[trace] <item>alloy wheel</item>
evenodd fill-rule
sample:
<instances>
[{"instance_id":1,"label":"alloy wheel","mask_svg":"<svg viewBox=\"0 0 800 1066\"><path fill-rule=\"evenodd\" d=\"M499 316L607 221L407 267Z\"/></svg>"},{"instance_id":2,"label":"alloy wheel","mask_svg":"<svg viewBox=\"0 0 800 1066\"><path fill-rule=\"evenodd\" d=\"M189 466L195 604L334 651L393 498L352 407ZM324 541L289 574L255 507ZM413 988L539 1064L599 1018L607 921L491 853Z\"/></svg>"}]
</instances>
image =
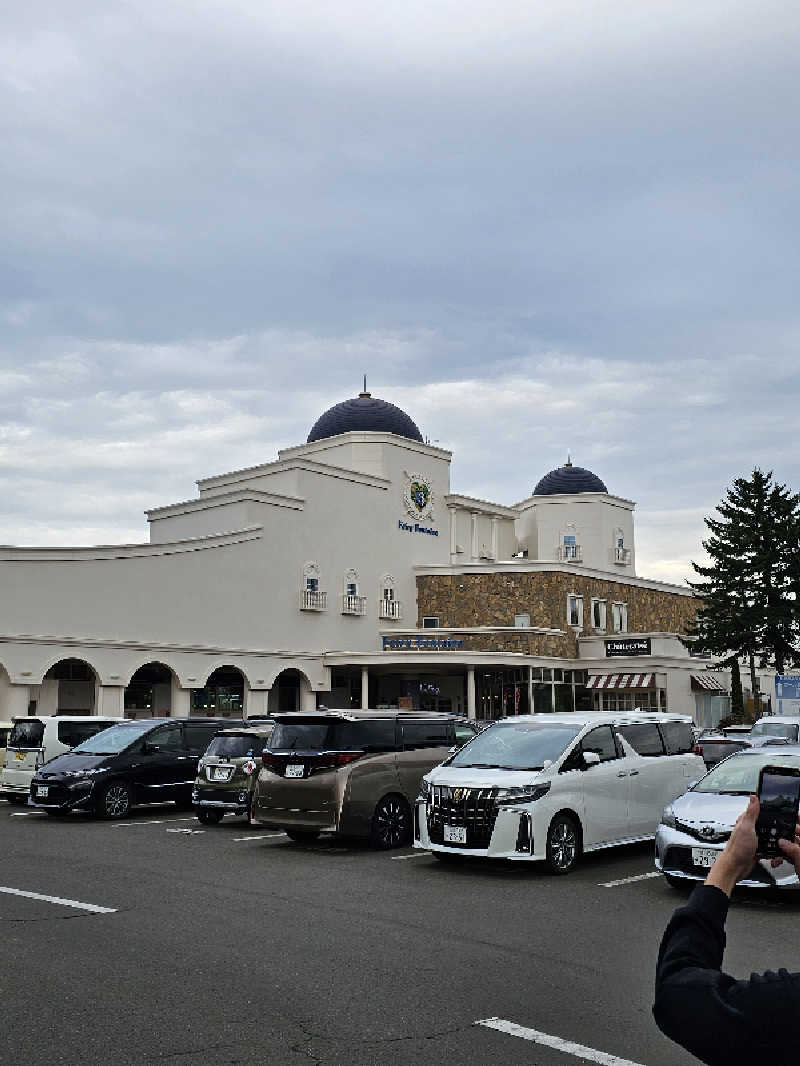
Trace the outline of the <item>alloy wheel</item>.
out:
<instances>
[{"instance_id":1,"label":"alloy wheel","mask_svg":"<svg viewBox=\"0 0 800 1066\"><path fill-rule=\"evenodd\" d=\"M104 798L104 810L107 816L111 818L121 817L128 813L130 805L130 800L128 788L123 784L112 784L107 788Z\"/></svg>"},{"instance_id":2,"label":"alloy wheel","mask_svg":"<svg viewBox=\"0 0 800 1066\"><path fill-rule=\"evenodd\" d=\"M373 839L376 846L385 849L397 847L407 843L410 837L410 815L407 805L402 798L394 796L390 796L383 799L376 808L373 820Z\"/></svg>"},{"instance_id":3,"label":"alloy wheel","mask_svg":"<svg viewBox=\"0 0 800 1066\"><path fill-rule=\"evenodd\" d=\"M577 834L573 825L565 819L561 819L551 828L550 837L550 851L552 866L559 871L565 871L571 868L576 861L578 846Z\"/></svg>"}]
</instances>

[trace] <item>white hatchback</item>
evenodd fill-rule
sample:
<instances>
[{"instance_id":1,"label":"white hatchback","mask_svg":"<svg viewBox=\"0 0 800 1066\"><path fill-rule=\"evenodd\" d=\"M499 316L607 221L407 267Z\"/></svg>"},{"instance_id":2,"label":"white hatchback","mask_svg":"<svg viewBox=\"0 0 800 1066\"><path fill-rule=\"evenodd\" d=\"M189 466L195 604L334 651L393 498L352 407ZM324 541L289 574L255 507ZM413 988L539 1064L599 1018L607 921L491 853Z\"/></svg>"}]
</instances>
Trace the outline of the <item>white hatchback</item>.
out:
<instances>
[{"instance_id":1,"label":"white hatchback","mask_svg":"<svg viewBox=\"0 0 800 1066\"><path fill-rule=\"evenodd\" d=\"M653 838L664 807L707 771L701 757L692 753L693 737L690 717L651 712L588 713L521 715L496 722L424 777L414 816L414 847L431 851L439 859L467 856L546 862L553 873L564 874L573 869L582 852Z\"/></svg>"}]
</instances>

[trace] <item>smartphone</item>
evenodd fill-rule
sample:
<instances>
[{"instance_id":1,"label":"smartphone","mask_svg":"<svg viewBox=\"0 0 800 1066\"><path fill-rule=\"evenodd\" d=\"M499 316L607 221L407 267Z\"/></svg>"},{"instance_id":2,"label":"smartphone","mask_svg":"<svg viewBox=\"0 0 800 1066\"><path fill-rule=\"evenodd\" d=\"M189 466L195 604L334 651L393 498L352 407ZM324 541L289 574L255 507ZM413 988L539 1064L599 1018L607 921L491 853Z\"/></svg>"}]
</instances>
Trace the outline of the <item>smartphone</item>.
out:
<instances>
[{"instance_id":1,"label":"smartphone","mask_svg":"<svg viewBox=\"0 0 800 1066\"><path fill-rule=\"evenodd\" d=\"M764 766L759 775L758 795L760 806L760 812L755 826L758 839L758 855L762 857L784 856L778 845L778 840L782 838L792 842L794 838L800 800L800 769L781 766Z\"/></svg>"}]
</instances>

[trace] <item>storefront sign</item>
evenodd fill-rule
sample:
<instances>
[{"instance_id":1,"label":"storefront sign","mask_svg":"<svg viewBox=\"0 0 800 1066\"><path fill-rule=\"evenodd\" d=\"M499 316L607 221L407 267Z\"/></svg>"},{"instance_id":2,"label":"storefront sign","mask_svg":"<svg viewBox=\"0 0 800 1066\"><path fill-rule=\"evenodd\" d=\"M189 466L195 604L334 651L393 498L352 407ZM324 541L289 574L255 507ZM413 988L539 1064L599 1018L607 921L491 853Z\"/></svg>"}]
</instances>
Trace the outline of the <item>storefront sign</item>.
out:
<instances>
[{"instance_id":1,"label":"storefront sign","mask_svg":"<svg viewBox=\"0 0 800 1066\"><path fill-rule=\"evenodd\" d=\"M395 637L382 636L382 650L401 651L407 650L414 651L420 650L447 651L462 650L464 646L464 640L442 637L415 636L411 637Z\"/></svg>"},{"instance_id":2,"label":"storefront sign","mask_svg":"<svg viewBox=\"0 0 800 1066\"><path fill-rule=\"evenodd\" d=\"M624 639L605 640L606 657L623 656L630 656L651 655L651 643L650 638L630 638Z\"/></svg>"},{"instance_id":3,"label":"storefront sign","mask_svg":"<svg viewBox=\"0 0 800 1066\"><path fill-rule=\"evenodd\" d=\"M777 714L795 715L800 713L800 675L775 675L775 690L777 709Z\"/></svg>"},{"instance_id":4,"label":"storefront sign","mask_svg":"<svg viewBox=\"0 0 800 1066\"><path fill-rule=\"evenodd\" d=\"M402 520L398 520L398 529L412 533L421 533L438 537L439 531L429 527L422 526L417 523L411 524Z\"/></svg>"}]
</instances>

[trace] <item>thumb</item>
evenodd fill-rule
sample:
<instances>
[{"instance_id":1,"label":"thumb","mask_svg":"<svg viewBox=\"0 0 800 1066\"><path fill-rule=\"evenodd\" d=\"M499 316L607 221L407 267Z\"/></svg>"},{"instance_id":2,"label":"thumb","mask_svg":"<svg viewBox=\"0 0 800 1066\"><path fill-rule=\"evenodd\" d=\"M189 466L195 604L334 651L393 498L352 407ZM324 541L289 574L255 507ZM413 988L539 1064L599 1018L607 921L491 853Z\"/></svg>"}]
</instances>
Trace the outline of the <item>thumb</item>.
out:
<instances>
[{"instance_id":1,"label":"thumb","mask_svg":"<svg viewBox=\"0 0 800 1066\"><path fill-rule=\"evenodd\" d=\"M746 808L741 817L741 821L750 823L754 826L759 814L760 804L757 795L750 795L747 808Z\"/></svg>"}]
</instances>

